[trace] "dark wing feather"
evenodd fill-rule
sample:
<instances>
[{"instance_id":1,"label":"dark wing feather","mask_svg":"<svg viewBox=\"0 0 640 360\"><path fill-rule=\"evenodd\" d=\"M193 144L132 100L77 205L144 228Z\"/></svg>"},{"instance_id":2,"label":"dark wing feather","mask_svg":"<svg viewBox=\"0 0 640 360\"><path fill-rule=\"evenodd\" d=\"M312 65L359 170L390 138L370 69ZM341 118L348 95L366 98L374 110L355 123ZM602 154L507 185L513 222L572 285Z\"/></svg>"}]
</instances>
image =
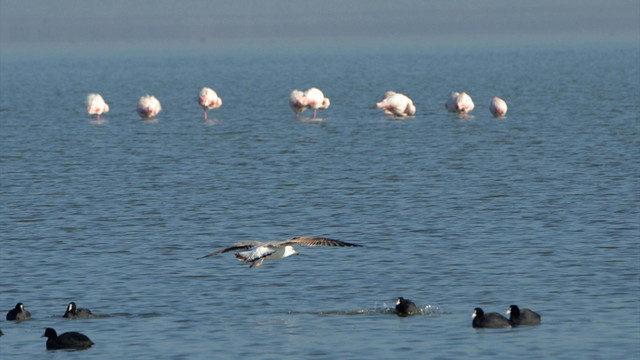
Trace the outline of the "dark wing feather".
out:
<instances>
[{"instance_id":1,"label":"dark wing feather","mask_svg":"<svg viewBox=\"0 0 640 360\"><path fill-rule=\"evenodd\" d=\"M76 332L69 332L62 334L58 337L56 341L61 348L84 348L89 347L94 344L86 335Z\"/></svg>"},{"instance_id":2,"label":"dark wing feather","mask_svg":"<svg viewBox=\"0 0 640 360\"><path fill-rule=\"evenodd\" d=\"M240 250L247 250L252 248L263 244L262 242L256 241L245 241L243 242L239 242L227 247L210 254L206 255L201 258L204 258L214 256L223 253Z\"/></svg>"},{"instance_id":3,"label":"dark wing feather","mask_svg":"<svg viewBox=\"0 0 640 360\"><path fill-rule=\"evenodd\" d=\"M362 245L344 242L337 240L328 238L311 236L303 236L299 237L296 237L277 243L278 246L294 245L307 246L318 246L341 247L361 247Z\"/></svg>"}]
</instances>

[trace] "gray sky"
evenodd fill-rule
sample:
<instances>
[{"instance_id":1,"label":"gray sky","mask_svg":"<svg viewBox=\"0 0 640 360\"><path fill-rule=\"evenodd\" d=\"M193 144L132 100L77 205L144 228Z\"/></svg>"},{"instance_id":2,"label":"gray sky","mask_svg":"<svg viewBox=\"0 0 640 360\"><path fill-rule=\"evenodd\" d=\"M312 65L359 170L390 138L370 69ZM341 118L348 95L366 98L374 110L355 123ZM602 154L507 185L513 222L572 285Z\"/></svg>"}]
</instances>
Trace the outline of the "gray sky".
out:
<instances>
[{"instance_id":1,"label":"gray sky","mask_svg":"<svg viewBox=\"0 0 640 360\"><path fill-rule=\"evenodd\" d=\"M293 0L101 0L0 0L0 46L55 44L79 45L166 43L214 43L220 41L268 41L299 42L311 45L315 42L388 42L401 41L411 43L482 41L496 43L504 42L613 41L640 41L640 0L412 0L317 0L313 1Z\"/></svg>"}]
</instances>

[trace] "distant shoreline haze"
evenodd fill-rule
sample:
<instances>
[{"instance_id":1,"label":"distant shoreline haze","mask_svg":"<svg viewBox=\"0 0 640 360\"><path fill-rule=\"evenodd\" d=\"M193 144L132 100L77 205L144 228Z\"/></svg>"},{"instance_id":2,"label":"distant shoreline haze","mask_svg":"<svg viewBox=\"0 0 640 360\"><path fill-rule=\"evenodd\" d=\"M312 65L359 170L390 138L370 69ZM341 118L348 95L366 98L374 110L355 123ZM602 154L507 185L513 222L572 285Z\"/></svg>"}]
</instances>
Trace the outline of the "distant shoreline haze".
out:
<instances>
[{"instance_id":1,"label":"distant shoreline haze","mask_svg":"<svg viewBox=\"0 0 640 360\"><path fill-rule=\"evenodd\" d=\"M356 0L347 2L332 0L311 3L286 0L261 1L249 0L232 2L195 0L178 2L142 0L131 2L117 0L112 2L84 1L81 8L77 2L66 0L53 2L38 0L26 2L15 0L3 0L0 4L0 47L45 45L64 47L77 46L97 47L106 46L147 46L151 44L188 44L194 47L223 44L246 45L264 43L306 47L364 43L390 47L396 44L446 44L501 43L614 42L631 42L640 40L640 4L634 0L598 1L561 1L543 0L532 3L525 3L496 0L478 2L468 0L452 2L441 0L428 2L401 0L393 2Z\"/></svg>"}]
</instances>

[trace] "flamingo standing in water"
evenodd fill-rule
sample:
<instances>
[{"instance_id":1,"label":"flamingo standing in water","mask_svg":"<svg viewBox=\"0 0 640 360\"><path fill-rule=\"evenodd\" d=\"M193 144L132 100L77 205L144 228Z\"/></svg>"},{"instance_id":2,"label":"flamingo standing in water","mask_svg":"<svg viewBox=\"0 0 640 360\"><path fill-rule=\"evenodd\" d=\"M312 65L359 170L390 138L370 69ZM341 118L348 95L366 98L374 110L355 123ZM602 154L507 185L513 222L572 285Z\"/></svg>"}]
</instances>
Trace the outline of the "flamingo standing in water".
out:
<instances>
[{"instance_id":1,"label":"flamingo standing in water","mask_svg":"<svg viewBox=\"0 0 640 360\"><path fill-rule=\"evenodd\" d=\"M499 118L497 117L502 117L506 114L507 110L507 106L506 102L502 99L497 97L494 97L491 102L489 108L490 112L492 113L494 117Z\"/></svg>"},{"instance_id":2,"label":"flamingo standing in water","mask_svg":"<svg viewBox=\"0 0 640 360\"><path fill-rule=\"evenodd\" d=\"M155 117L161 110L161 106L158 99L151 95L147 95L140 98L137 105L137 111L140 116L147 119Z\"/></svg>"},{"instance_id":3,"label":"flamingo standing in water","mask_svg":"<svg viewBox=\"0 0 640 360\"><path fill-rule=\"evenodd\" d=\"M296 119L298 117L301 112L305 111L308 107L306 104L306 100L304 97L304 93L299 90L295 89L291 92L290 96L289 105L296 115Z\"/></svg>"},{"instance_id":4,"label":"flamingo standing in water","mask_svg":"<svg viewBox=\"0 0 640 360\"><path fill-rule=\"evenodd\" d=\"M383 96L381 102L375 104L379 108L381 108L377 105L379 104L386 100L388 98L395 94L397 94L393 91L387 91ZM385 108L384 113L391 116L392 112Z\"/></svg>"},{"instance_id":5,"label":"flamingo standing in water","mask_svg":"<svg viewBox=\"0 0 640 360\"><path fill-rule=\"evenodd\" d=\"M200 96L199 97L198 102L204 111L204 117L207 121L207 110L219 108L222 104L222 100L213 89L207 87L203 87L200 92Z\"/></svg>"},{"instance_id":6,"label":"flamingo standing in water","mask_svg":"<svg viewBox=\"0 0 640 360\"><path fill-rule=\"evenodd\" d=\"M90 116L96 115L97 116L96 120L99 121L100 119L100 115L109 112L109 107L104 100L100 94L92 93L87 96L86 101L87 107L87 111Z\"/></svg>"},{"instance_id":7,"label":"flamingo standing in water","mask_svg":"<svg viewBox=\"0 0 640 360\"><path fill-rule=\"evenodd\" d=\"M383 100L377 103L376 107L381 109L385 109L385 113L392 114L397 117L411 116L415 114L416 109L411 99L405 95L400 93L396 93L392 91L387 91L384 95Z\"/></svg>"},{"instance_id":8,"label":"flamingo standing in water","mask_svg":"<svg viewBox=\"0 0 640 360\"><path fill-rule=\"evenodd\" d=\"M445 107L449 112L465 114L471 112L474 108L474 104L471 98L468 94L464 92L460 93L456 92L452 92L445 106Z\"/></svg>"},{"instance_id":9,"label":"flamingo standing in water","mask_svg":"<svg viewBox=\"0 0 640 360\"><path fill-rule=\"evenodd\" d=\"M324 97L322 91L316 88L311 88L304 92L303 102L310 108L314 110L314 114L313 118L315 119L317 114L317 109L325 109L329 108L330 104L329 98Z\"/></svg>"}]
</instances>

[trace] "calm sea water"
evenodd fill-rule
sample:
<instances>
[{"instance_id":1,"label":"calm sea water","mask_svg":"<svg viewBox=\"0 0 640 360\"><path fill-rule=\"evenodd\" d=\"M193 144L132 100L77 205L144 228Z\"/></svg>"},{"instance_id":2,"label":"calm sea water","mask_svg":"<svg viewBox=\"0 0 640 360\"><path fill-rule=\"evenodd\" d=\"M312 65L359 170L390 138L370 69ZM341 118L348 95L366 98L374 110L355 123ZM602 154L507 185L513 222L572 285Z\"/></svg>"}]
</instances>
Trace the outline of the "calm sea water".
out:
<instances>
[{"instance_id":1,"label":"calm sea water","mask_svg":"<svg viewBox=\"0 0 640 360\"><path fill-rule=\"evenodd\" d=\"M49 353L50 358L176 358L258 358L262 359L411 358L630 359L640 356L639 139L640 59L638 47L589 46L564 48L506 49L334 50L266 52L137 52L52 54L41 52L0 55L0 308L4 314L20 300L32 314L33 320L17 323L1 320L0 354L7 359L33 359L45 355L44 327L86 333L96 344L90 351ZM360 244L364 248L299 248L301 255L250 269L230 255L201 259L197 258L237 241L286 239L298 235L320 235ZM541 326L498 330L472 330L470 316L476 306L503 313L511 303L534 309L543 316ZM319 121L296 120L287 105L290 90L320 87L333 103ZM389 119L373 106L387 89L412 96L418 111L414 119ZM467 91L477 104L471 118L461 119L444 111L444 102L451 90ZM135 113L136 99L148 93L157 96L164 107L156 122L142 122ZM82 102L89 92L100 92L112 108L101 123L91 122ZM215 88L225 103L205 121L195 98L203 85ZM398 296L408 297L425 310L422 315L400 319L390 311ZM100 315L88 320L68 320L61 317L69 300ZM493 119L487 102L497 94L510 104L506 119Z\"/></svg>"}]
</instances>

